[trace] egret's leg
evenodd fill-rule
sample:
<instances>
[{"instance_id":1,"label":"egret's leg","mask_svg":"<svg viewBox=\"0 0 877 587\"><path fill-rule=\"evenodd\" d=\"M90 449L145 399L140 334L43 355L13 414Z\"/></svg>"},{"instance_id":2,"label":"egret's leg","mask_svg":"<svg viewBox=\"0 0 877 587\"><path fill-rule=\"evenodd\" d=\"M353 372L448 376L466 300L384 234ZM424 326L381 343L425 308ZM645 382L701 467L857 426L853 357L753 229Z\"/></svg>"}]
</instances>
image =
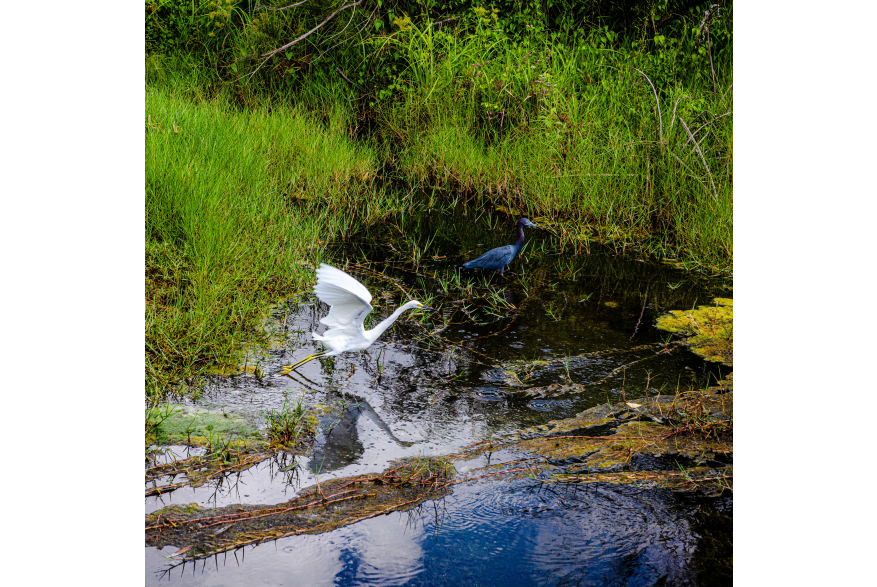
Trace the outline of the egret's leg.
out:
<instances>
[{"instance_id":1,"label":"egret's leg","mask_svg":"<svg viewBox=\"0 0 877 587\"><path fill-rule=\"evenodd\" d=\"M290 366L282 366L279 372L280 375L285 375L311 360L325 356L326 356L327 352L322 352L314 354L308 356Z\"/></svg>"}]
</instances>

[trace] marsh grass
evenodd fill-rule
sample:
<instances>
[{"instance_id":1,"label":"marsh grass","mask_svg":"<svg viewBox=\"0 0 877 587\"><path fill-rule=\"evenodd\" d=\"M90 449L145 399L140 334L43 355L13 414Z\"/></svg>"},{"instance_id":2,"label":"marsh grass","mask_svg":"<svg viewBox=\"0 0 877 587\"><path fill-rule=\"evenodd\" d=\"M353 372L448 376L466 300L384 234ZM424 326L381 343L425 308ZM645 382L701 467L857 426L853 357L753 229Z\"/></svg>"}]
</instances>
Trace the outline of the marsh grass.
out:
<instances>
[{"instance_id":1,"label":"marsh grass","mask_svg":"<svg viewBox=\"0 0 877 587\"><path fill-rule=\"evenodd\" d=\"M270 302L306 289L313 280L313 272L305 264L318 263L326 243L337 233L379 218L398 205L398 196L374 187L375 162L369 148L354 143L347 133L348 122L342 109L331 109L323 122L294 107L241 111L221 97L210 100L192 100L183 89L170 84L146 88L146 370L147 396L157 398L175 382L198 386L198 379L211 369L235 366L243 343L265 338L264 319ZM368 205L356 208L364 190L369 192Z\"/></svg>"},{"instance_id":2,"label":"marsh grass","mask_svg":"<svg viewBox=\"0 0 877 587\"><path fill-rule=\"evenodd\" d=\"M661 70L651 58L629 46L601 50L589 39L571 46L544 36L520 42L497 31L473 30L466 34L438 34L430 27L411 27L386 42L405 55L406 70L399 77L404 88L394 100L376 105L384 138L399 146L399 169L409 183L428 187L447 201L460 198L526 215L549 227L579 253L589 240L617 241L620 246L645 246L660 256L677 256L726 270L732 259L732 124L731 59L729 50L716 55L717 92L680 67L677 77L651 75L666 86L652 90L652 81L636 69Z\"/></svg>"},{"instance_id":3,"label":"marsh grass","mask_svg":"<svg viewBox=\"0 0 877 587\"><path fill-rule=\"evenodd\" d=\"M243 347L266 341L265 322L270 304L308 289L331 241L382 219L403 220L416 203L445 212L461 207L479 211L480 222L499 222L487 210L526 215L555 234L561 252L589 253L592 242L608 243L622 253L634 247L643 255L670 259L684 267L729 272L732 266L732 157L733 101L730 45L713 53L716 89L706 64L692 70L693 29L684 29L674 48L656 52L599 28L575 39L541 33L519 38L482 24L438 31L429 21L365 39L349 59L371 53L393 59L392 82L383 89L375 78L365 95L339 79L327 65L297 69L293 79L272 64L250 82L229 83L231 72L213 56L152 55L147 58L146 113L146 397L157 401L170 390L198 389L210 372L229 372L240 364ZM250 55L270 24L263 13L232 32L228 46ZM424 239L408 243L407 260L419 267L434 254L435 243ZM480 322L510 313L503 300L487 295ZM472 288L456 273L443 282L443 290ZM522 264L520 281L528 292L533 281Z\"/></svg>"},{"instance_id":4,"label":"marsh grass","mask_svg":"<svg viewBox=\"0 0 877 587\"><path fill-rule=\"evenodd\" d=\"M272 442L285 446L295 445L308 431L312 431L314 427L313 419L307 417L307 411L301 398L294 402L285 396L281 409L273 409L264 415L268 436Z\"/></svg>"}]
</instances>

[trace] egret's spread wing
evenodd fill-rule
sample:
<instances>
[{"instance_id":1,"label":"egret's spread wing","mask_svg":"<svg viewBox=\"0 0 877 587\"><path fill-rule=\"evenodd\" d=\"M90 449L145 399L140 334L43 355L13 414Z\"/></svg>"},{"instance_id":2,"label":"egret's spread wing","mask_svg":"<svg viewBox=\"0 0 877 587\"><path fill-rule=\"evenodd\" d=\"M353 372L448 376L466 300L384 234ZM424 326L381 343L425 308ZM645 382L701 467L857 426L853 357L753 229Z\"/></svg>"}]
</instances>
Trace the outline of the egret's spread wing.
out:
<instances>
[{"instance_id":1,"label":"egret's spread wing","mask_svg":"<svg viewBox=\"0 0 877 587\"><path fill-rule=\"evenodd\" d=\"M353 325L360 326L368 313L373 309L370 303L372 296L365 286L349 275L329 265L321 264L317 271L317 282L313 289L319 299L330 306L329 314L319 321L331 328L347 328Z\"/></svg>"}]
</instances>

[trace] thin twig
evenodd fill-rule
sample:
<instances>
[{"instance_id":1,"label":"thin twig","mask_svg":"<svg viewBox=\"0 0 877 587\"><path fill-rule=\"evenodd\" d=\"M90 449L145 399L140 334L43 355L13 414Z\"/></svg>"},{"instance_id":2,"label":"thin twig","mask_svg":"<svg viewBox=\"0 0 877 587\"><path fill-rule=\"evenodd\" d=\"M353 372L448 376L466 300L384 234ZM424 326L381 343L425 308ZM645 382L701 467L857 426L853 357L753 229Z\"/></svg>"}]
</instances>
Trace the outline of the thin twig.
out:
<instances>
[{"instance_id":1,"label":"thin twig","mask_svg":"<svg viewBox=\"0 0 877 587\"><path fill-rule=\"evenodd\" d=\"M672 132L672 128L675 121L675 115L679 101L682 99L693 99L693 96L682 96L676 99L674 106L673 113L671 119L671 125L668 131L668 138Z\"/></svg>"},{"instance_id":2,"label":"thin twig","mask_svg":"<svg viewBox=\"0 0 877 587\"><path fill-rule=\"evenodd\" d=\"M238 78L233 81L238 81L246 77L251 77L263 67L267 61L277 54L297 44L321 28L338 14L344 10L349 8L358 6L364 0L358 0L342 7L331 14L327 18L310 30L292 41L270 52L261 55L265 58L253 71Z\"/></svg>"},{"instance_id":3,"label":"thin twig","mask_svg":"<svg viewBox=\"0 0 877 587\"><path fill-rule=\"evenodd\" d=\"M706 29L706 33L708 48L708 53L711 71L712 77L713 86L714 94L717 93L716 85L716 81L714 69L713 64L713 59L711 53L711 45L708 25Z\"/></svg>"},{"instance_id":4,"label":"thin twig","mask_svg":"<svg viewBox=\"0 0 877 587\"><path fill-rule=\"evenodd\" d=\"M715 117L709 121L703 124L703 125L693 132L693 135L695 135L701 130L705 127L712 124L717 120L725 116L732 114L730 111L726 113L717 117Z\"/></svg>"},{"instance_id":5,"label":"thin twig","mask_svg":"<svg viewBox=\"0 0 877 587\"><path fill-rule=\"evenodd\" d=\"M317 61L330 51L335 48L348 41L356 37L352 35L337 43L324 51L312 61L312 63ZM357 34L361 34L371 23L375 13L380 5L376 5L373 11L365 21L363 25L357 30Z\"/></svg>"},{"instance_id":6,"label":"thin twig","mask_svg":"<svg viewBox=\"0 0 877 587\"><path fill-rule=\"evenodd\" d=\"M694 147L699 155L705 167L709 177L713 191L714 197L716 202L718 202L718 198L717 193L711 172L708 166L704 156L700 148L694 139L691 132L687 126L682 118L679 118L680 122L688 135L690 140L694 143Z\"/></svg>"},{"instance_id":7,"label":"thin twig","mask_svg":"<svg viewBox=\"0 0 877 587\"><path fill-rule=\"evenodd\" d=\"M716 9L715 14L718 15L721 11L719 4L713 4L708 7L704 14L704 17L700 25L702 30L701 37L701 41L705 36L708 47L708 54L710 63L712 78L714 94L717 93L715 75L713 65L713 61L711 53L711 45L709 33L710 17L713 16L713 9Z\"/></svg>"},{"instance_id":8,"label":"thin twig","mask_svg":"<svg viewBox=\"0 0 877 587\"><path fill-rule=\"evenodd\" d=\"M645 77L652 89L656 100L658 114L659 124L659 140L663 143L662 128L662 121L660 105L656 89L647 75L640 70L636 68L631 68L638 72Z\"/></svg>"},{"instance_id":9,"label":"thin twig","mask_svg":"<svg viewBox=\"0 0 877 587\"><path fill-rule=\"evenodd\" d=\"M362 3L363 0L357 0L357 1L340 8L331 14L324 20L309 31L292 41L274 50L264 54L261 56L269 58L289 48L303 40L319 29L341 12L349 8L355 7Z\"/></svg>"},{"instance_id":10,"label":"thin twig","mask_svg":"<svg viewBox=\"0 0 877 587\"><path fill-rule=\"evenodd\" d=\"M340 35L345 31L346 31L350 24L351 24L356 12L356 8L354 6L354 10L352 12L351 17L347 24L342 30L335 34L323 40L326 41L326 42Z\"/></svg>"},{"instance_id":11,"label":"thin twig","mask_svg":"<svg viewBox=\"0 0 877 587\"><path fill-rule=\"evenodd\" d=\"M284 10L305 4L309 0L303 0L300 2L283 7L275 8L263 5L260 3L256 4L255 10L259 10L280 11Z\"/></svg>"}]
</instances>

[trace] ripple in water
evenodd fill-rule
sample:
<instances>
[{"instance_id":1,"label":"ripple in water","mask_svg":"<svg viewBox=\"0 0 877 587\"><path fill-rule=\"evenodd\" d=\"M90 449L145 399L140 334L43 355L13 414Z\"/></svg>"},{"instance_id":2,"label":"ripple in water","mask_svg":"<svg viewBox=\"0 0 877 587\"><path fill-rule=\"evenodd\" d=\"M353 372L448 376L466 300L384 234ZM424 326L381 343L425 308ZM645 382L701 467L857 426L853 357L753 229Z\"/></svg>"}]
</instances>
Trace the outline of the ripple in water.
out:
<instances>
[{"instance_id":1,"label":"ripple in water","mask_svg":"<svg viewBox=\"0 0 877 587\"><path fill-rule=\"evenodd\" d=\"M592 485L579 487L550 485L526 479L457 486L449 498L426 502L413 510L378 517L317 536L297 536L262 545L238 555L239 566L231 553L211 561L176 569L164 577L159 571L169 565L162 559L174 550L147 548L147 585L163 582L191 585L310 585L502 585L506 586L557 585L696 585L691 560L699 537L692 529L692 508L680 506L674 493L656 490L643 491L631 486Z\"/></svg>"}]
</instances>

